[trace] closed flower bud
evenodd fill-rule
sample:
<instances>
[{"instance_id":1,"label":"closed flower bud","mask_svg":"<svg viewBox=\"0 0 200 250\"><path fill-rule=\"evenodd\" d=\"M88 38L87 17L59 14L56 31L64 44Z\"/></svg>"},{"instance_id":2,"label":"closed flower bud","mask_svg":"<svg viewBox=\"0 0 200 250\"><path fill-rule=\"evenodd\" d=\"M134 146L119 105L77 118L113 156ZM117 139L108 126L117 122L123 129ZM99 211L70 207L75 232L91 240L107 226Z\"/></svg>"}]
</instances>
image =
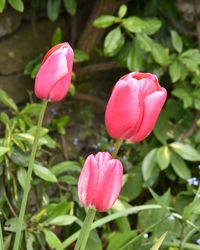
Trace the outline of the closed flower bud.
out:
<instances>
[{"instance_id":1,"label":"closed flower bud","mask_svg":"<svg viewBox=\"0 0 200 250\"><path fill-rule=\"evenodd\" d=\"M163 106L166 100L167 94L166 89L160 86L156 76L152 74L148 73L144 73L134 72L135 73L130 73L121 78L116 84L113 89L112 94L107 105L105 115L105 119L106 127L110 136L116 139L125 139L136 142L141 141L149 135L153 129Z\"/></svg>"},{"instance_id":2,"label":"closed flower bud","mask_svg":"<svg viewBox=\"0 0 200 250\"><path fill-rule=\"evenodd\" d=\"M69 44L65 42L57 45L50 49L47 53L44 58L41 66L37 74L35 81L35 95L40 99L47 99L51 101L55 102L59 101L64 98L68 91L70 84L72 75L73 59L74 56L73 51Z\"/></svg>"},{"instance_id":3,"label":"closed flower bud","mask_svg":"<svg viewBox=\"0 0 200 250\"><path fill-rule=\"evenodd\" d=\"M106 152L100 152L95 155L89 155L86 160L79 178L78 185L78 195L80 200L82 204L89 207L94 208L99 211L106 211L111 208L118 197L122 186L123 171L123 167L120 161L112 158L110 154Z\"/></svg>"}]
</instances>

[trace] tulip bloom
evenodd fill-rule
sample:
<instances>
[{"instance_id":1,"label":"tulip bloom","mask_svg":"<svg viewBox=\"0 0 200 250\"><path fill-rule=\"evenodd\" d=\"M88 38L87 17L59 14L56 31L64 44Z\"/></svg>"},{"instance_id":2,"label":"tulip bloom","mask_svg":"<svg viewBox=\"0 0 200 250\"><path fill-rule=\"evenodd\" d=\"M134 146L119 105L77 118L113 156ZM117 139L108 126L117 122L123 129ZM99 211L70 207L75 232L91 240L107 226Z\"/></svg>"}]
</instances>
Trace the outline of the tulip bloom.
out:
<instances>
[{"instance_id":1,"label":"tulip bloom","mask_svg":"<svg viewBox=\"0 0 200 250\"><path fill-rule=\"evenodd\" d=\"M123 171L123 167L120 161L112 158L110 154L106 152L100 152L95 155L92 154L88 156L83 167L78 183L78 195L80 200L82 204L89 207L94 208L99 211L106 211L111 208L114 203L118 197L122 186Z\"/></svg>"},{"instance_id":2,"label":"tulip bloom","mask_svg":"<svg viewBox=\"0 0 200 250\"><path fill-rule=\"evenodd\" d=\"M73 63L73 58L74 56L73 51L69 44L65 42L57 45L50 49L47 53L44 58L41 66L37 74L35 82L35 95L40 99L47 99L51 101L55 102L59 101L65 97L69 88L71 80Z\"/></svg>"},{"instance_id":3,"label":"tulip bloom","mask_svg":"<svg viewBox=\"0 0 200 250\"><path fill-rule=\"evenodd\" d=\"M135 73L130 73L120 78L113 89L112 94L107 105L105 115L105 119L106 127L110 136L116 139L127 139L131 141L136 142L141 141L149 135L153 129L163 106L166 100L167 94L166 89L160 86L156 76L150 73L146 73L134 72Z\"/></svg>"}]
</instances>

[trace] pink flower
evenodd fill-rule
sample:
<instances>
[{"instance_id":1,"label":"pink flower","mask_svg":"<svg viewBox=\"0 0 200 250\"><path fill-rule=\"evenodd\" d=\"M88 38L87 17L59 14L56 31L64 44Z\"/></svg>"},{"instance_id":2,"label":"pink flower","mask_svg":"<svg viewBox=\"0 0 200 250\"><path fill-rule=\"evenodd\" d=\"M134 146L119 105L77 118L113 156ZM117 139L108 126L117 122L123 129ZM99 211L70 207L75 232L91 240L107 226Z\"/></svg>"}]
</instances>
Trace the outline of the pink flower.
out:
<instances>
[{"instance_id":1,"label":"pink flower","mask_svg":"<svg viewBox=\"0 0 200 250\"><path fill-rule=\"evenodd\" d=\"M150 73L146 73L134 72L126 75L119 79L114 88L111 96L107 105L105 115L105 119L106 127L110 136L116 139L126 139L137 142L142 140L150 134L154 127L163 106L166 100L167 94L166 89L160 86L156 76Z\"/></svg>"},{"instance_id":2,"label":"pink flower","mask_svg":"<svg viewBox=\"0 0 200 250\"><path fill-rule=\"evenodd\" d=\"M100 152L95 155L92 154L88 156L86 160L79 178L78 185L78 195L80 200L83 205L94 208L99 211L106 211L111 208L114 203L118 197L122 186L123 171L123 167L120 161L112 158L110 154L106 152Z\"/></svg>"},{"instance_id":3,"label":"pink flower","mask_svg":"<svg viewBox=\"0 0 200 250\"><path fill-rule=\"evenodd\" d=\"M57 45L50 49L47 53L44 58L41 66L37 74L35 82L35 95L40 99L48 99L51 101L55 102L59 101L65 97L69 88L71 80L73 63L73 51L69 44L65 42Z\"/></svg>"}]
</instances>

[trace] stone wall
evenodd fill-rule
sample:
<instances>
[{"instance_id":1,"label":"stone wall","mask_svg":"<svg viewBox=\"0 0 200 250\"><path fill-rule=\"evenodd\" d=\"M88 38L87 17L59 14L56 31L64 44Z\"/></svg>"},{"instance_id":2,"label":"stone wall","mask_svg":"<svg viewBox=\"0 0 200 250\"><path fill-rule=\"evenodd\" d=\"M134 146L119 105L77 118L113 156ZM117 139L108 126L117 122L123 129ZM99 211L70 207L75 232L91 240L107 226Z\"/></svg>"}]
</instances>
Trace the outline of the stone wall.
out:
<instances>
[{"instance_id":1,"label":"stone wall","mask_svg":"<svg viewBox=\"0 0 200 250\"><path fill-rule=\"evenodd\" d=\"M10 8L4 11L0 16L0 88L5 90L18 103L22 103L28 99L28 92L33 89L33 80L28 76L24 75L24 68L26 64L37 56L41 53L46 51L51 45L51 39L54 32L57 27L61 27L62 30L66 30L66 25L64 20L62 19L53 23L46 18L44 14L37 18L37 13L32 9L25 9L25 13L20 13Z\"/></svg>"}]
</instances>

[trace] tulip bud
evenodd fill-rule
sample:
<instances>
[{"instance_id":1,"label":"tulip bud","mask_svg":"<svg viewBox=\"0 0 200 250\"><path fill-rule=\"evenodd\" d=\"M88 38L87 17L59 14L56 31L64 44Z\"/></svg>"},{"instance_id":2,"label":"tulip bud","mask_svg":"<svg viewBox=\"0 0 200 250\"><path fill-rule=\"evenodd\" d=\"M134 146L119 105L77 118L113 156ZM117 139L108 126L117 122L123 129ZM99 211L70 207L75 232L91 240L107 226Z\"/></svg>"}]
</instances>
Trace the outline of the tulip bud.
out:
<instances>
[{"instance_id":1,"label":"tulip bud","mask_svg":"<svg viewBox=\"0 0 200 250\"><path fill-rule=\"evenodd\" d=\"M86 160L79 178L78 185L78 195L80 200L82 204L89 207L94 208L99 211L106 211L111 208L114 203L118 197L122 186L123 170L122 164L119 160L113 159L109 153L105 152L100 152L95 155L92 154L88 156Z\"/></svg>"},{"instance_id":2,"label":"tulip bud","mask_svg":"<svg viewBox=\"0 0 200 250\"><path fill-rule=\"evenodd\" d=\"M71 80L72 75L73 59L74 56L73 51L69 44L65 42L57 45L50 49L47 53L44 58L41 66L37 74L35 81L35 95L40 99L47 99L51 101L55 102L59 101L65 97L69 88Z\"/></svg>"},{"instance_id":3,"label":"tulip bud","mask_svg":"<svg viewBox=\"0 0 200 250\"><path fill-rule=\"evenodd\" d=\"M106 127L110 136L116 139L127 139L131 141L137 142L142 140L150 134L154 127L163 106L166 100L167 94L166 89L160 86L156 76L150 73L146 73L134 72L135 73L130 73L119 79L114 88L106 108L105 119Z\"/></svg>"}]
</instances>

